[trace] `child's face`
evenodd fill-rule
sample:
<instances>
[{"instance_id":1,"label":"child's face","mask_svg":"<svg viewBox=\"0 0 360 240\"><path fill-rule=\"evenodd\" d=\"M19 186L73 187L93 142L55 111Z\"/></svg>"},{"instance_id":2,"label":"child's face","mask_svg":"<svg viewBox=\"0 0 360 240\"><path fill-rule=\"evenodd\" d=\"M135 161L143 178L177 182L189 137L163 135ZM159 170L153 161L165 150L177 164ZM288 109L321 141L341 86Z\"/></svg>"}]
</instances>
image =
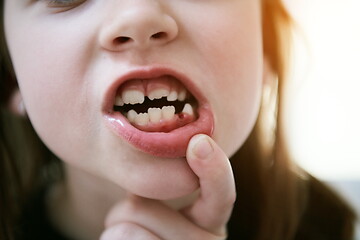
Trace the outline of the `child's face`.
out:
<instances>
[{"instance_id":1,"label":"child's face","mask_svg":"<svg viewBox=\"0 0 360 240\"><path fill-rule=\"evenodd\" d=\"M66 8L66 1L28 0L5 0L5 31L9 49L28 115L38 134L49 148L64 161L81 170L111 181L139 195L154 198L174 198L191 192L198 187L197 179L183 158L187 142L194 134L201 132L210 134L229 156L239 148L250 132L257 116L262 85L262 67L261 4L259 0L160 0L156 1L140 0L91 0L68 1L71 6ZM195 111L194 115L187 113L169 114L171 120L164 120L160 123L156 114L150 116L152 123L148 123L147 116L133 120L138 126L134 127L118 112L113 110L116 95L121 95L119 86L125 93L122 100L137 101L139 91L148 96L165 90L169 91L183 87L196 98L195 102L189 100ZM167 133L150 133L149 131L160 131L165 126ZM138 95L131 95L130 89L136 89ZM128 86L123 85L124 80L129 80ZM179 89L176 94L182 95Z\"/></svg>"}]
</instances>

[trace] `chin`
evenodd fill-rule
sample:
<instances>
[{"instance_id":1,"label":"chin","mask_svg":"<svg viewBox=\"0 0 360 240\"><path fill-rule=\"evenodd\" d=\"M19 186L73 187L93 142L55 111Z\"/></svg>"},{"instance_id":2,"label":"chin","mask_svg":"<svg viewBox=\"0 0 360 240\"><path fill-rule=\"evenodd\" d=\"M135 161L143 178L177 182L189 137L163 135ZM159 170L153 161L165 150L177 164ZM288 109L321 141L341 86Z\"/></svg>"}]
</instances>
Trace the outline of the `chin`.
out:
<instances>
[{"instance_id":1,"label":"chin","mask_svg":"<svg viewBox=\"0 0 360 240\"><path fill-rule=\"evenodd\" d=\"M199 182L198 178L191 169L184 158L170 159L157 159L147 159L148 163L154 163L152 164L145 164L130 175L125 187L128 192L142 197L159 200L169 200L179 198L191 194L199 188Z\"/></svg>"},{"instance_id":2,"label":"chin","mask_svg":"<svg viewBox=\"0 0 360 240\"><path fill-rule=\"evenodd\" d=\"M192 184L190 184L187 186L182 185L171 187L173 188L162 188L158 186L149 186L149 187L145 189L141 187L138 188L133 191L128 191L135 195L142 197L151 199L164 201L168 200L172 200L184 197L189 195L195 192L199 187L200 186L196 183Z\"/></svg>"}]
</instances>

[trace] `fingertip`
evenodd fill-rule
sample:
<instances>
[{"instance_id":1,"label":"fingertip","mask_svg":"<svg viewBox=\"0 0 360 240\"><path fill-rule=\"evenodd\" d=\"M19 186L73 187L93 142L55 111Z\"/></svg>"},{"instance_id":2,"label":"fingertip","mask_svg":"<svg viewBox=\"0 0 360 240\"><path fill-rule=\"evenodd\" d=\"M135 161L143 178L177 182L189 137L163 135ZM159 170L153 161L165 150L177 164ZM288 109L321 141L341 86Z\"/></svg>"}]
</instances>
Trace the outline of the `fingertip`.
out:
<instances>
[{"instance_id":1,"label":"fingertip","mask_svg":"<svg viewBox=\"0 0 360 240\"><path fill-rule=\"evenodd\" d=\"M214 152L214 148L213 143L210 137L204 134L199 134L192 137L189 143L187 151L187 158L190 159L201 159L205 160L209 158L210 155Z\"/></svg>"}]
</instances>

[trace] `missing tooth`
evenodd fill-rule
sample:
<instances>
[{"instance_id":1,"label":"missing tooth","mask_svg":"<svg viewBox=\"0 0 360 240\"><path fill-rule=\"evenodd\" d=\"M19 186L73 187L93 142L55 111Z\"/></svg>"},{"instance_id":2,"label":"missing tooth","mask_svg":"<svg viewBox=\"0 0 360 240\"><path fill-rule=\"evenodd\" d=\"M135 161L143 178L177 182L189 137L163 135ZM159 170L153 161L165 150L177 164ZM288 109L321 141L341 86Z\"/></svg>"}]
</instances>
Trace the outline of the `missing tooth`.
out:
<instances>
[{"instance_id":1,"label":"missing tooth","mask_svg":"<svg viewBox=\"0 0 360 240\"><path fill-rule=\"evenodd\" d=\"M113 109L115 111L122 112L120 113L125 114L131 110L133 110L137 112L138 113L147 113L149 108L160 108L160 109L165 106L174 106L175 108L175 112L176 114L181 113L186 103L187 102L179 101L167 101L167 98L165 97L158 99L151 100L147 97L145 97L144 103L140 104L125 104L122 106L114 106ZM196 105L195 101L191 101L193 106Z\"/></svg>"}]
</instances>

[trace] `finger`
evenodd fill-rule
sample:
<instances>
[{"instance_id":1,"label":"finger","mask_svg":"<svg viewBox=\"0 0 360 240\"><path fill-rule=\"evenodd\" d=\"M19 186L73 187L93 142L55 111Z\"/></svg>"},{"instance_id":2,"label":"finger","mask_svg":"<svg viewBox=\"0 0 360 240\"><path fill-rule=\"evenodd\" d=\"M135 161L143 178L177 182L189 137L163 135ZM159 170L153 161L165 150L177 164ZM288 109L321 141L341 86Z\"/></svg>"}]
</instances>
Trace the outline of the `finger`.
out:
<instances>
[{"instance_id":1,"label":"finger","mask_svg":"<svg viewBox=\"0 0 360 240\"><path fill-rule=\"evenodd\" d=\"M100 240L161 240L161 239L146 229L136 224L128 222L123 222L112 226L104 231L100 238Z\"/></svg>"},{"instance_id":2,"label":"finger","mask_svg":"<svg viewBox=\"0 0 360 240\"><path fill-rule=\"evenodd\" d=\"M115 206L107 216L105 224L108 228L122 222L131 222L143 226L161 239L170 240L185 240L183 239L192 240L216 240L223 239L198 227L197 225L191 222L180 213L172 209L166 205L158 201L133 196L132 198Z\"/></svg>"},{"instance_id":3,"label":"finger","mask_svg":"<svg viewBox=\"0 0 360 240\"><path fill-rule=\"evenodd\" d=\"M236 197L235 185L232 171L230 163L226 155L214 141L207 135L200 134L195 136L190 140L187 152L187 160L194 173L199 177L200 189L200 197L189 207L183 211L186 216L201 227L216 234L221 235L226 234L226 224L231 214Z\"/></svg>"}]
</instances>

